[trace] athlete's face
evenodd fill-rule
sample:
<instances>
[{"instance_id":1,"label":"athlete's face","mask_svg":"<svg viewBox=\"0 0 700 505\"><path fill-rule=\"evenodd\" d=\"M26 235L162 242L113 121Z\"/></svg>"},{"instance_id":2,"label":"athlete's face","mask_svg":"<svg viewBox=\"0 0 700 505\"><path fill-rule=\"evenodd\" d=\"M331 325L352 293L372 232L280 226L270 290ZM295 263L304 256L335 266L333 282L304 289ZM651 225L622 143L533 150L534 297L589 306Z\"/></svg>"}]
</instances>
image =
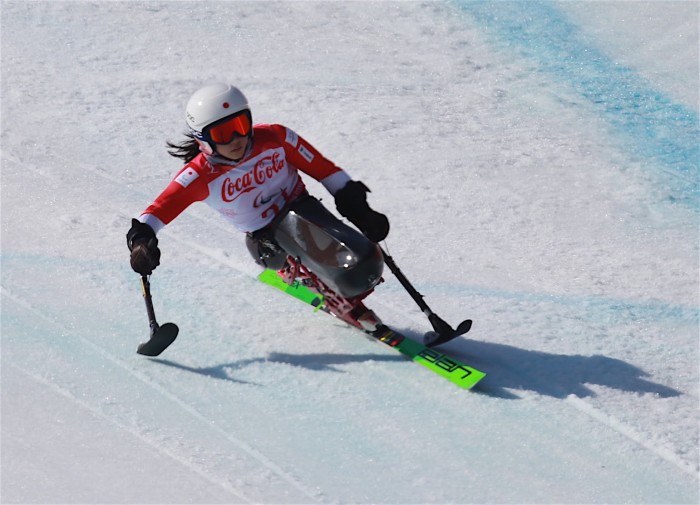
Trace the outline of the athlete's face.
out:
<instances>
[{"instance_id":1,"label":"athlete's face","mask_svg":"<svg viewBox=\"0 0 700 505\"><path fill-rule=\"evenodd\" d=\"M244 156L249 138L247 137L236 136L229 144L216 144L216 151L221 155L232 160L239 160Z\"/></svg>"}]
</instances>

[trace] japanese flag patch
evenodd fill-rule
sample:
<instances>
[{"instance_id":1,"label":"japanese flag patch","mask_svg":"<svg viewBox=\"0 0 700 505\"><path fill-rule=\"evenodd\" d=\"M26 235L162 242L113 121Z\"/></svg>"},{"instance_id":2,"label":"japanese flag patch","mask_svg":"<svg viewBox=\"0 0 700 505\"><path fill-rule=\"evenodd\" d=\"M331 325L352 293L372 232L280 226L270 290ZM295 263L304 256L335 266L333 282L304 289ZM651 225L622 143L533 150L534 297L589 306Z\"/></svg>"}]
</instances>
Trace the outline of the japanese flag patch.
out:
<instances>
[{"instance_id":1,"label":"japanese flag patch","mask_svg":"<svg viewBox=\"0 0 700 505\"><path fill-rule=\"evenodd\" d=\"M184 188L188 187L191 183L199 177L198 172L191 168L187 168L180 173L174 180Z\"/></svg>"}]
</instances>

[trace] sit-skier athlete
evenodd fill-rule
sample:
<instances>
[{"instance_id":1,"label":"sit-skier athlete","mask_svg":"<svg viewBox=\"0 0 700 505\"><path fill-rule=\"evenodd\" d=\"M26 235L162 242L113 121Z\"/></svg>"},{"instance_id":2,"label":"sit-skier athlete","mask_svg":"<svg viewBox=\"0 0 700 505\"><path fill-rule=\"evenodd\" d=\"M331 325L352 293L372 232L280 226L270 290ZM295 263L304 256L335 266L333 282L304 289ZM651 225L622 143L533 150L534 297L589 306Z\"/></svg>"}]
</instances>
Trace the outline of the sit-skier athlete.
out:
<instances>
[{"instance_id":1,"label":"sit-skier athlete","mask_svg":"<svg viewBox=\"0 0 700 505\"><path fill-rule=\"evenodd\" d=\"M381 251L376 243L383 240L389 232L389 223L386 216L370 208L367 202L368 187L361 182L352 180L346 172L321 154L309 143L289 128L276 124L253 124L251 111L246 98L240 90L228 84L213 84L201 88L192 95L186 107L187 139L178 144L168 143L170 154L184 160L185 165L149 207L133 223L127 235L131 266L139 275L148 276L161 262L156 234L194 202L202 201L217 211L236 228L246 234L246 244L256 262L266 268L277 270L286 282L301 281L324 296L328 310L349 323L369 331L375 331L382 322L361 302L380 281L384 263ZM356 226L362 233L340 221L308 192L299 172L309 175L320 182L334 197L338 212Z\"/></svg>"}]
</instances>

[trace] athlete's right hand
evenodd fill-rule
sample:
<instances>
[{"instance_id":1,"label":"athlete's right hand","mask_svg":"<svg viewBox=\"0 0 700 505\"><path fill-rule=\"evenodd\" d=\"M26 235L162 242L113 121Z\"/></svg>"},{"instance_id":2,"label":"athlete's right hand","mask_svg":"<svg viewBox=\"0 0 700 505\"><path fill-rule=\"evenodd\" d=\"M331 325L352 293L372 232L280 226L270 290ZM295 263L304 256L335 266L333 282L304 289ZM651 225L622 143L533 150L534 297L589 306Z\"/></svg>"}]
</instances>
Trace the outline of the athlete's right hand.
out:
<instances>
[{"instance_id":1,"label":"athlete's right hand","mask_svg":"<svg viewBox=\"0 0 700 505\"><path fill-rule=\"evenodd\" d=\"M160 251L158 247L158 240L152 228L146 224L141 222L133 218L131 228L126 236L127 240L127 245L131 252L130 263L133 270L142 275L150 275L155 268L159 265L160 255Z\"/></svg>"}]
</instances>

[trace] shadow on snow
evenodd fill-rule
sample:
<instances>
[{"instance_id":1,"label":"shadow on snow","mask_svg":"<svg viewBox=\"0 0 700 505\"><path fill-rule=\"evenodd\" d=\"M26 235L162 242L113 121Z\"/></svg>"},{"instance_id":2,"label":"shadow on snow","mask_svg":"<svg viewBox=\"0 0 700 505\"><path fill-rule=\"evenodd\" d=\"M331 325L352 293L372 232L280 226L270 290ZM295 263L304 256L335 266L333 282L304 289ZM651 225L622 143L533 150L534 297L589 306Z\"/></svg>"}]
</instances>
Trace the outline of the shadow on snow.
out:
<instances>
[{"instance_id":1,"label":"shadow on snow","mask_svg":"<svg viewBox=\"0 0 700 505\"><path fill-rule=\"evenodd\" d=\"M469 340L453 344L444 350L457 359L461 359L488 374L477 386L476 391L491 396L514 399L519 398L509 390L531 391L546 396L563 399L570 395L581 397L590 397L596 394L587 385L597 385L638 394L655 394L661 397L671 397L680 396L680 392L672 388L648 380L649 374L643 370L622 360L601 355L566 355L527 350L508 345Z\"/></svg>"},{"instance_id":2,"label":"shadow on snow","mask_svg":"<svg viewBox=\"0 0 700 505\"><path fill-rule=\"evenodd\" d=\"M192 367L166 359L151 358L150 361L185 371L217 379L243 384L262 385L236 379L232 375L233 371L252 365L260 363L277 363L297 366L316 371L344 372L336 366L354 363L372 361L382 361L386 362L405 361L401 356L387 356L379 354L335 354L327 353L305 354L271 353L265 358L255 358L217 365L209 367Z\"/></svg>"}]
</instances>

